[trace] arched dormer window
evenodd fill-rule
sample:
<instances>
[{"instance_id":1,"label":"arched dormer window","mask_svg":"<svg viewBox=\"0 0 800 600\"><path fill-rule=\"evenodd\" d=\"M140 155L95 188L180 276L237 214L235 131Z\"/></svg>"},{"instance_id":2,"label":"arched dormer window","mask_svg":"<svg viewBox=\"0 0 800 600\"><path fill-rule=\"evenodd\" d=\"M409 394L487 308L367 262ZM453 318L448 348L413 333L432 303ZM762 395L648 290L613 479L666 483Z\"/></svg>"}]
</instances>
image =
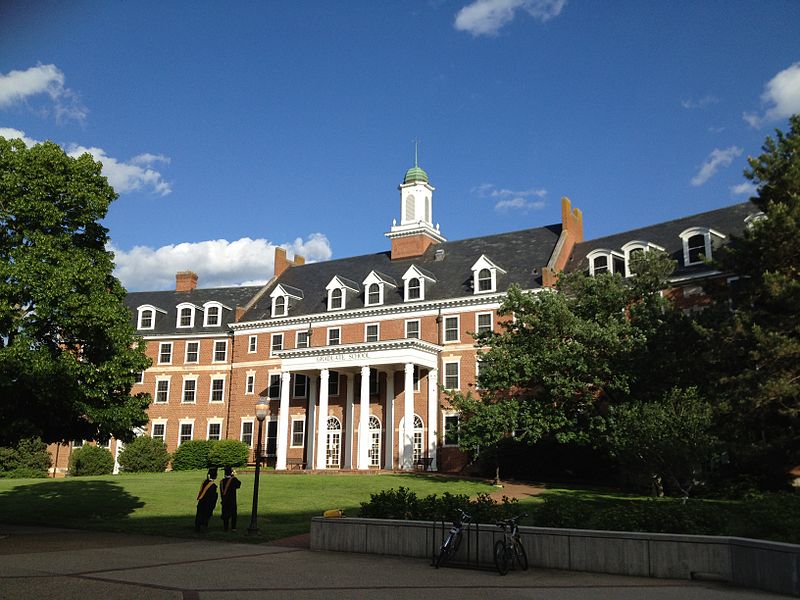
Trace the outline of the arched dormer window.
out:
<instances>
[{"instance_id":1,"label":"arched dormer window","mask_svg":"<svg viewBox=\"0 0 800 600\"><path fill-rule=\"evenodd\" d=\"M663 247L657 245L649 242L639 240L635 240L629 242L622 246L622 250L624 254L625 267L624 272L624 277L630 277L634 274L631 269L632 263L632 258L638 253L654 250L665 251Z\"/></svg>"},{"instance_id":2,"label":"arched dormer window","mask_svg":"<svg viewBox=\"0 0 800 600\"><path fill-rule=\"evenodd\" d=\"M749 215L744 219L746 228L751 229L756 223L766 219L767 218L764 212L760 211Z\"/></svg>"},{"instance_id":3,"label":"arched dormer window","mask_svg":"<svg viewBox=\"0 0 800 600\"><path fill-rule=\"evenodd\" d=\"M473 292L477 294L497 291L497 280L498 274L504 274L507 272L492 262L486 255L482 255L472 266L471 269L473 273Z\"/></svg>"},{"instance_id":4,"label":"arched dormer window","mask_svg":"<svg viewBox=\"0 0 800 600\"><path fill-rule=\"evenodd\" d=\"M377 305L381 304L381 289L379 284L373 283L368 286L367 291L367 305Z\"/></svg>"},{"instance_id":5,"label":"arched dormer window","mask_svg":"<svg viewBox=\"0 0 800 600\"><path fill-rule=\"evenodd\" d=\"M385 303L385 295L386 289L395 288L397 287L396 281L392 278L382 273L373 270L365 279L362 283L365 287L365 293L364 302L365 306L378 306Z\"/></svg>"},{"instance_id":6,"label":"arched dormer window","mask_svg":"<svg viewBox=\"0 0 800 600\"><path fill-rule=\"evenodd\" d=\"M177 306L177 315L176 328L190 328L194 327L195 315L195 305L188 303L182 303Z\"/></svg>"},{"instance_id":7,"label":"arched dormer window","mask_svg":"<svg viewBox=\"0 0 800 600\"><path fill-rule=\"evenodd\" d=\"M626 272L625 269L625 259L624 255L616 251L605 249L597 249L592 251L586 256L589 264L589 271L591 276L595 276L604 273L619 273L624 276Z\"/></svg>"},{"instance_id":8,"label":"arched dormer window","mask_svg":"<svg viewBox=\"0 0 800 600\"><path fill-rule=\"evenodd\" d=\"M329 306L330 310L342 309L344 307L343 296L343 292L341 288L331 290L330 296L330 304Z\"/></svg>"},{"instance_id":9,"label":"arched dormer window","mask_svg":"<svg viewBox=\"0 0 800 600\"><path fill-rule=\"evenodd\" d=\"M151 305L142 305L137 308L137 329L142 330L151 330L155 329L156 322L158 313L165 314L167 312L163 310Z\"/></svg>"},{"instance_id":10,"label":"arched dormer window","mask_svg":"<svg viewBox=\"0 0 800 600\"><path fill-rule=\"evenodd\" d=\"M426 286L435 283L435 277L430 273L418 267L412 265L403 276L404 286L404 298L406 302L425 300L426 296Z\"/></svg>"},{"instance_id":11,"label":"arched dormer window","mask_svg":"<svg viewBox=\"0 0 800 600\"><path fill-rule=\"evenodd\" d=\"M275 298L273 316L286 316L287 312L287 300L285 296L279 296Z\"/></svg>"},{"instance_id":12,"label":"arched dormer window","mask_svg":"<svg viewBox=\"0 0 800 600\"><path fill-rule=\"evenodd\" d=\"M208 302L203 305L204 313L204 327L216 327L222 325L222 314L223 306L217 302Z\"/></svg>"},{"instance_id":13,"label":"arched dormer window","mask_svg":"<svg viewBox=\"0 0 800 600\"><path fill-rule=\"evenodd\" d=\"M725 239L725 235L713 229L705 227L693 227L683 231L679 236L681 238L683 245L684 266L700 265L707 261L712 259L713 243L714 239L718 242Z\"/></svg>"},{"instance_id":14,"label":"arched dormer window","mask_svg":"<svg viewBox=\"0 0 800 600\"><path fill-rule=\"evenodd\" d=\"M271 316L274 318L284 317L288 316L289 311L292 302L298 302L303 300L303 293L300 289L279 283L270 295L272 302Z\"/></svg>"},{"instance_id":15,"label":"arched dormer window","mask_svg":"<svg viewBox=\"0 0 800 600\"><path fill-rule=\"evenodd\" d=\"M346 309L350 301L359 291L358 284L350 280L340 276L335 276L326 287L328 294L328 309L329 311Z\"/></svg>"}]
</instances>

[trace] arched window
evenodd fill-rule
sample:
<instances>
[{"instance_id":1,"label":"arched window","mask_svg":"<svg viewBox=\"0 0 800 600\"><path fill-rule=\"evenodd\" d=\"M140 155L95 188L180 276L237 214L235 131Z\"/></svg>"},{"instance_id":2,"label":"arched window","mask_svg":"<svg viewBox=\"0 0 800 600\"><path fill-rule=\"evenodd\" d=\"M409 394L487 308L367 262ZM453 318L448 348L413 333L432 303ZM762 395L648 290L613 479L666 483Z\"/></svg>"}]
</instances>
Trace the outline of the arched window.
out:
<instances>
[{"instance_id":1,"label":"arched window","mask_svg":"<svg viewBox=\"0 0 800 600\"><path fill-rule=\"evenodd\" d=\"M341 423L335 416L328 416L327 422L326 468L339 468L341 464L340 460L341 454Z\"/></svg>"},{"instance_id":2,"label":"arched window","mask_svg":"<svg viewBox=\"0 0 800 600\"><path fill-rule=\"evenodd\" d=\"M420 416L415 414L413 422L414 423L413 438L413 453L412 460L415 462L419 460L423 455L423 437L424 425Z\"/></svg>"},{"instance_id":3,"label":"arched window","mask_svg":"<svg viewBox=\"0 0 800 600\"><path fill-rule=\"evenodd\" d=\"M490 269L481 269L478 273L478 291L492 291L492 277Z\"/></svg>"},{"instance_id":4,"label":"arched window","mask_svg":"<svg viewBox=\"0 0 800 600\"><path fill-rule=\"evenodd\" d=\"M286 308L287 304L286 297L284 296L276 296L274 306L275 307L274 316L285 316L287 312Z\"/></svg>"},{"instance_id":5,"label":"arched window","mask_svg":"<svg viewBox=\"0 0 800 600\"><path fill-rule=\"evenodd\" d=\"M420 299L421 297L420 281L419 278L412 278L408 280L408 300Z\"/></svg>"},{"instance_id":6,"label":"arched window","mask_svg":"<svg viewBox=\"0 0 800 600\"><path fill-rule=\"evenodd\" d=\"M370 415L368 424L370 443L368 450L369 466L376 467L380 467L381 445L381 424L379 419L374 415Z\"/></svg>"},{"instance_id":7,"label":"arched window","mask_svg":"<svg viewBox=\"0 0 800 600\"><path fill-rule=\"evenodd\" d=\"M216 326L220 324L219 318L220 314L220 307L215 305L207 307L205 312L206 324L208 326Z\"/></svg>"},{"instance_id":8,"label":"arched window","mask_svg":"<svg viewBox=\"0 0 800 600\"><path fill-rule=\"evenodd\" d=\"M368 290L368 294L367 305L375 305L380 304L381 300L380 295L380 284L374 283L369 286Z\"/></svg>"},{"instance_id":9,"label":"arched window","mask_svg":"<svg viewBox=\"0 0 800 600\"><path fill-rule=\"evenodd\" d=\"M706 252L706 236L702 234L696 234L688 238L687 243L689 264L701 263Z\"/></svg>"},{"instance_id":10,"label":"arched window","mask_svg":"<svg viewBox=\"0 0 800 600\"><path fill-rule=\"evenodd\" d=\"M146 309L141 311L140 316L139 329L152 329L153 325L154 311L151 309Z\"/></svg>"},{"instance_id":11,"label":"arched window","mask_svg":"<svg viewBox=\"0 0 800 600\"><path fill-rule=\"evenodd\" d=\"M413 221L415 218L415 199L413 195L408 195L406 199L405 210L405 221Z\"/></svg>"},{"instance_id":12,"label":"arched window","mask_svg":"<svg viewBox=\"0 0 800 600\"><path fill-rule=\"evenodd\" d=\"M596 275L600 273L609 271L608 257L604 255L598 255L593 260L593 273Z\"/></svg>"},{"instance_id":13,"label":"arched window","mask_svg":"<svg viewBox=\"0 0 800 600\"><path fill-rule=\"evenodd\" d=\"M331 291L330 302L330 309L338 309L342 308L343 304L343 293L341 289L335 289Z\"/></svg>"}]
</instances>

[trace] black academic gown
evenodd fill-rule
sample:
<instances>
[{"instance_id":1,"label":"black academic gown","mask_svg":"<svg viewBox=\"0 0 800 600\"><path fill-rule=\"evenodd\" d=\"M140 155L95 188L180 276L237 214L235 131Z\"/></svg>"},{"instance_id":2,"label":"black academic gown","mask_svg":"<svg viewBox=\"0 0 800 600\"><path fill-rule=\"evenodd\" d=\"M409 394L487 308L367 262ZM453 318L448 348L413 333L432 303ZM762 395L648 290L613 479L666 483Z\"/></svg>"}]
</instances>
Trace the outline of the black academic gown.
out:
<instances>
[{"instance_id":1,"label":"black academic gown","mask_svg":"<svg viewBox=\"0 0 800 600\"><path fill-rule=\"evenodd\" d=\"M234 475L223 479L220 486L220 493L222 513L222 518L225 529L228 529L229 521L232 528L236 529L237 513L237 490L241 487L241 482Z\"/></svg>"},{"instance_id":2,"label":"black academic gown","mask_svg":"<svg viewBox=\"0 0 800 600\"><path fill-rule=\"evenodd\" d=\"M217 485L211 480L205 480L201 486L197 499L197 506L195 526L199 530L203 530L207 528L211 516L216 505L218 496L217 491Z\"/></svg>"}]
</instances>

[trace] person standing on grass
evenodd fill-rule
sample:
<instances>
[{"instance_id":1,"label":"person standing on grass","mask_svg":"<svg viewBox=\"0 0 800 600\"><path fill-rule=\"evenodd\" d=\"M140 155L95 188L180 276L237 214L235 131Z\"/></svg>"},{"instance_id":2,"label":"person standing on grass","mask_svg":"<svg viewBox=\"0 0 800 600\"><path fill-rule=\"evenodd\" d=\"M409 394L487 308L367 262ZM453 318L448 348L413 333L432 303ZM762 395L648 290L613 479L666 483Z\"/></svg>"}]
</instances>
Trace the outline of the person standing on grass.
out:
<instances>
[{"instance_id":1,"label":"person standing on grass","mask_svg":"<svg viewBox=\"0 0 800 600\"><path fill-rule=\"evenodd\" d=\"M231 467L226 466L224 477L220 485L220 492L223 526L226 532L229 527L229 523L232 530L236 531L237 515L237 490L242 484Z\"/></svg>"},{"instance_id":2,"label":"person standing on grass","mask_svg":"<svg viewBox=\"0 0 800 600\"><path fill-rule=\"evenodd\" d=\"M196 531L205 532L207 529L209 521L217 502L218 495L215 480L217 477L217 468L213 467L209 469L206 479L201 486L197 498L197 507L195 523L195 527Z\"/></svg>"}]
</instances>

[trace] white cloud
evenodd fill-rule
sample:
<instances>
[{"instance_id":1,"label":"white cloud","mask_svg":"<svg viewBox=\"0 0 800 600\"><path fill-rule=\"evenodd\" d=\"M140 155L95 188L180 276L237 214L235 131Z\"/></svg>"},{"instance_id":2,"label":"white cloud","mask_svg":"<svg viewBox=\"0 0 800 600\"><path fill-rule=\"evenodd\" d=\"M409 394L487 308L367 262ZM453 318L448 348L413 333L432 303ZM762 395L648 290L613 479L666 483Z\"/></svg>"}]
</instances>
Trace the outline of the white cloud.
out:
<instances>
[{"instance_id":1,"label":"white cloud","mask_svg":"<svg viewBox=\"0 0 800 600\"><path fill-rule=\"evenodd\" d=\"M729 166L732 162L734 158L742 155L743 148L732 146L723 150L718 149L714 149L709 155L701 166L698 172L691 180L692 186L700 186L713 177L720 168Z\"/></svg>"},{"instance_id":2,"label":"white cloud","mask_svg":"<svg viewBox=\"0 0 800 600\"><path fill-rule=\"evenodd\" d=\"M205 287L248 285L260 285L268 281L274 273L274 256L276 244L264 239L252 239L247 237L230 242L223 239L167 245L156 249L145 246L137 246L129 251L109 247L115 254L115 274L129 291L174 289L176 273L183 270L191 270L198 273L200 286ZM307 262L316 262L329 259L332 255L330 244L324 233L313 233L305 241L298 237L294 242L280 245L291 253L303 256Z\"/></svg>"},{"instance_id":3,"label":"white cloud","mask_svg":"<svg viewBox=\"0 0 800 600\"><path fill-rule=\"evenodd\" d=\"M495 210L502 212L505 212L512 209L517 210L537 210L543 208L546 203L542 200L531 201L521 197L515 197L498 201L495 205Z\"/></svg>"},{"instance_id":4,"label":"white cloud","mask_svg":"<svg viewBox=\"0 0 800 600\"><path fill-rule=\"evenodd\" d=\"M719 102L719 99L711 95L707 95L699 99L694 100L690 98L681 101L681 105L686 109L692 110L693 109L702 109L712 104L715 104Z\"/></svg>"},{"instance_id":5,"label":"white cloud","mask_svg":"<svg viewBox=\"0 0 800 600\"><path fill-rule=\"evenodd\" d=\"M102 163L102 171L114 189L121 194L145 189L149 189L157 194L164 196L171 193L171 184L163 179L162 174L149 166L154 162L169 162L168 158L160 155L144 154L135 157L127 162L121 161L107 155L103 149L95 147L86 147L72 144L67 147L68 155L76 157L88 152L94 159Z\"/></svg>"},{"instance_id":6,"label":"white cloud","mask_svg":"<svg viewBox=\"0 0 800 600\"><path fill-rule=\"evenodd\" d=\"M502 212L506 212L512 209L521 210L542 209L546 204L544 199L547 194L546 189L536 188L532 188L525 190L517 191L506 188L498 188L494 185L490 183L485 183L477 186L471 190L473 194L481 198L488 198L496 200L495 210ZM533 198L539 198L535 201Z\"/></svg>"},{"instance_id":7,"label":"white cloud","mask_svg":"<svg viewBox=\"0 0 800 600\"><path fill-rule=\"evenodd\" d=\"M69 119L83 122L88 114L88 109L82 105L77 94L65 86L65 77L62 71L52 64L46 65L39 64L24 71L13 70L6 74L0 74L0 108L5 108L20 104L27 103L29 99L44 94L50 98L57 121ZM50 112L44 108L45 113Z\"/></svg>"},{"instance_id":8,"label":"white cloud","mask_svg":"<svg viewBox=\"0 0 800 600\"><path fill-rule=\"evenodd\" d=\"M16 129L12 128L0 127L0 137L8 139L21 139L26 146L30 147L40 143L40 142L31 138L27 137L23 131Z\"/></svg>"},{"instance_id":9,"label":"white cloud","mask_svg":"<svg viewBox=\"0 0 800 600\"><path fill-rule=\"evenodd\" d=\"M766 112L760 116L755 113L743 113L743 119L753 127L759 127L765 123L785 118L800 112L800 62L796 62L776 75L766 84L765 89L761 96L762 105L766 106Z\"/></svg>"},{"instance_id":10,"label":"white cloud","mask_svg":"<svg viewBox=\"0 0 800 600\"><path fill-rule=\"evenodd\" d=\"M491 36L497 34L501 28L512 21L519 10L523 10L534 18L544 22L559 15L566 3L566 0L476 0L470 4L461 8L455 19L454 26L457 30L470 32L473 36L486 35Z\"/></svg>"},{"instance_id":11,"label":"white cloud","mask_svg":"<svg viewBox=\"0 0 800 600\"><path fill-rule=\"evenodd\" d=\"M755 184L748 182L744 182L737 185L730 187L731 195L737 196L738 195L745 195L749 197L756 195L757 191L757 187Z\"/></svg>"}]
</instances>

